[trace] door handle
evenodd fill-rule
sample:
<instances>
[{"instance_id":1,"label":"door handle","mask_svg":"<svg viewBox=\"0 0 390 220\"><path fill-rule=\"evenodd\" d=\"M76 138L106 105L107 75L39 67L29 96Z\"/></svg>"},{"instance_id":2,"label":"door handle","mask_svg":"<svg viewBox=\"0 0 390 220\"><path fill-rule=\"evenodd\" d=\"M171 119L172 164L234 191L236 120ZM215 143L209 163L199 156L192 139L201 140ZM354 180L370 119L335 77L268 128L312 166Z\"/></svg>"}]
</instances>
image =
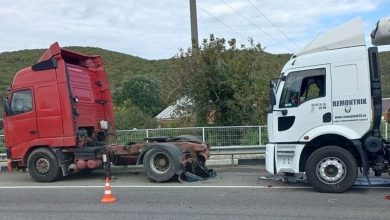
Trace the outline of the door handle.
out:
<instances>
[{"instance_id":1,"label":"door handle","mask_svg":"<svg viewBox=\"0 0 390 220\"><path fill-rule=\"evenodd\" d=\"M37 134L37 131L33 130L30 130L30 134L35 134L33 135Z\"/></svg>"}]
</instances>

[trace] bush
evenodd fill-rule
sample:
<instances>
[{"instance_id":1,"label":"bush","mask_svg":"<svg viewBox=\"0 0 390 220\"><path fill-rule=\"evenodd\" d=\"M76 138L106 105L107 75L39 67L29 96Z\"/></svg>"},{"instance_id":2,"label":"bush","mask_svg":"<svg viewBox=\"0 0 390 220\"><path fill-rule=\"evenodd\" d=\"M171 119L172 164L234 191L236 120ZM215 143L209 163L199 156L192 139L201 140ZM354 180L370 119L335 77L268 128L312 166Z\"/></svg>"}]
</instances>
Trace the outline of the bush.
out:
<instances>
[{"instance_id":1,"label":"bush","mask_svg":"<svg viewBox=\"0 0 390 220\"><path fill-rule=\"evenodd\" d=\"M115 110L115 119L116 129L119 130L123 130L136 128L138 129L151 128L155 128L157 127L157 123L155 119L148 115L144 113L137 107L127 102L127 106L116 107Z\"/></svg>"},{"instance_id":2,"label":"bush","mask_svg":"<svg viewBox=\"0 0 390 220\"><path fill-rule=\"evenodd\" d=\"M245 133L243 136L243 137L240 142L241 145L259 145L259 133L254 131L252 131Z\"/></svg>"}]
</instances>

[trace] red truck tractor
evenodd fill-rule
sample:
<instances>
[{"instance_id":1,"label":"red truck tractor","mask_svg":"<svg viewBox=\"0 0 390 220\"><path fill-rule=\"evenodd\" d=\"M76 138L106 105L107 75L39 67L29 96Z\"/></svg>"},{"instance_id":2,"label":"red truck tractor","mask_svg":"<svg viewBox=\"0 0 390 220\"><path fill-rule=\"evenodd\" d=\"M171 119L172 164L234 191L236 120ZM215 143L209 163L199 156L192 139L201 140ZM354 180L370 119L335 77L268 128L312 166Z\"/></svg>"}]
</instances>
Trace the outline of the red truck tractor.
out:
<instances>
[{"instance_id":1,"label":"red truck tractor","mask_svg":"<svg viewBox=\"0 0 390 220\"><path fill-rule=\"evenodd\" d=\"M115 137L115 131L112 96L102 57L98 56L88 56L60 48L59 43L54 43L40 58L36 64L21 70L16 73L3 104L5 114L4 125L5 143L10 167L22 169L26 168L33 179L39 182L57 181L60 177L84 170L91 170L103 167L103 160L107 158L108 164L119 165L130 165L143 164L145 172L149 178L157 182L169 180L175 176L192 176L209 177L215 174L204 165L209 156L210 146L194 136L186 135L175 137L159 137L146 139L145 143L127 145L109 144Z\"/></svg>"}]
</instances>

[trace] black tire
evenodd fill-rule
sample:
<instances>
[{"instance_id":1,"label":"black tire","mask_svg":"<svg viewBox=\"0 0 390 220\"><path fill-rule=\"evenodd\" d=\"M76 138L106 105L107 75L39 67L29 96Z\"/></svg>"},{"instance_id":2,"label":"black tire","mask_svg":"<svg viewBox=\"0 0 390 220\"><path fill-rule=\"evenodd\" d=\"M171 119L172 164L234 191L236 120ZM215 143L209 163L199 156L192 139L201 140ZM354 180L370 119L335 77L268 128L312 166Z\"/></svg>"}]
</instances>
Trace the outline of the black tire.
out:
<instances>
[{"instance_id":1,"label":"black tire","mask_svg":"<svg viewBox=\"0 0 390 220\"><path fill-rule=\"evenodd\" d=\"M55 155L50 149L44 148L40 148L31 152L28 158L27 163L29 175L37 182L52 182L57 180L61 177L62 173Z\"/></svg>"},{"instance_id":2,"label":"black tire","mask_svg":"<svg viewBox=\"0 0 390 220\"><path fill-rule=\"evenodd\" d=\"M170 152L164 149L159 148L155 148L146 152L145 156L143 160L143 164L144 170L147 176L151 179L157 182L161 182L170 180L171 179L175 176L177 167L177 162Z\"/></svg>"},{"instance_id":3,"label":"black tire","mask_svg":"<svg viewBox=\"0 0 390 220\"><path fill-rule=\"evenodd\" d=\"M305 167L307 179L310 185L317 191L323 193L341 193L345 191L351 187L357 178L357 174L358 170L356 161L352 154L348 151L340 147L334 146L327 146L317 150L312 153L308 159Z\"/></svg>"}]
</instances>

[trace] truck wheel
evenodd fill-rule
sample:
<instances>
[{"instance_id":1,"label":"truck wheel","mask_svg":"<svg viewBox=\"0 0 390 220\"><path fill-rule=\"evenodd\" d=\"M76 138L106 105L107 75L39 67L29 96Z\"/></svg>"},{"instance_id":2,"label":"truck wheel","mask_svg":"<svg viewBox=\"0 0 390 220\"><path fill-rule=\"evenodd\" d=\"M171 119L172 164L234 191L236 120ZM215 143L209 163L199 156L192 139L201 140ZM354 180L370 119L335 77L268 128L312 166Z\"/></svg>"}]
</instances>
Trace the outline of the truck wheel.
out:
<instances>
[{"instance_id":1,"label":"truck wheel","mask_svg":"<svg viewBox=\"0 0 390 220\"><path fill-rule=\"evenodd\" d=\"M146 173L149 178L157 182L167 181L173 178L176 173L176 163L175 159L167 150L158 148L156 148L148 151L145 155L143 162L143 166Z\"/></svg>"},{"instance_id":2,"label":"truck wheel","mask_svg":"<svg viewBox=\"0 0 390 220\"><path fill-rule=\"evenodd\" d=\"M341 193L345 191L351 187L355 181L357 177L357 164L355 159L352 154L348 151L342 148L335 146L327 146L317 150L312 153L308 159L305 167L307 178L309 183L316 191L324 193Z\"/></svg>"},{"instance_id":3,"label":"truck wheel","mask_svg":"<svg viewBox=\"0 0 390 220\"><path fill-rule=\"evenodd\" d=\"M56 180L61 176L62 172L59 166L58 165L57 159L53 152L49 149L43 148L39 148L30 153L30 154L27 161L28 170L29 174L32 178L38 182L51 182Z\"/></svg>"}]
</instances>

